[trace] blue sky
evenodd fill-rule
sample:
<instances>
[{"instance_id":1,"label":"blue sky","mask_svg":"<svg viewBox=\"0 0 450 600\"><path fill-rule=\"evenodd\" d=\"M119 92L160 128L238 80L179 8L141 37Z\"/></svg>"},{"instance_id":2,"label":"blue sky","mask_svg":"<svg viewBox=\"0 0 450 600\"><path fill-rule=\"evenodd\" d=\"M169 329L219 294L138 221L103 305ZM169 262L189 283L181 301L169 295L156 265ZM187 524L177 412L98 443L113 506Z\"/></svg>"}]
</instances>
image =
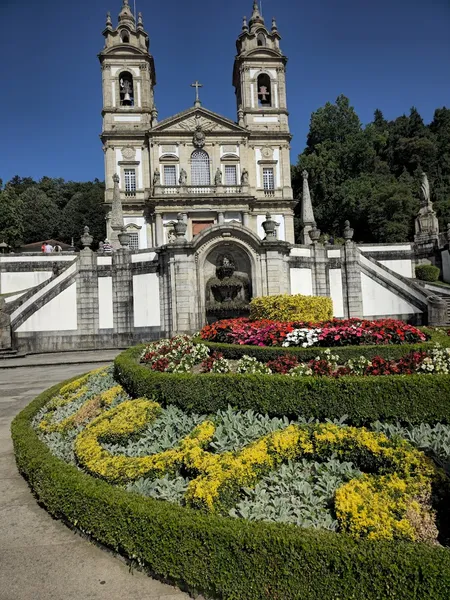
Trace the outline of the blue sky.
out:
<instances>
[{"instance_id":1,"label":"blue sky","mask_svg":"<svg viewBox=\"0 0 450 600\"><path fill-rule=\"evenodd\" d=\"M401 115L415 105L427 123L431 120L436 107L450 106L450 0L263 0L263 12L267 23L275 15L282 38L282 49L289 59L287 76L293 163L304 147L311 113L327 101L333 101L340 93L347 94L364 124L371 120L375 108L380 108L388 120ZM110 9L115 23L123 0L0 0L2 83L0 106L0 177L5 181L17 174L38 179L45 175L80 181L103 177L103 154L98 136L101 130L101 73L97 56L102 47L106 12ZM204 84L201 97L204 107L236 119L234 88L231 84L236 39L241 29L243 15L251 15L252 0L174 0L163 2L137 0L137 10L143 12L145 29L150 33L150 49L155 58L157 74L156 99L160 120L193 105L194 92L189 85L197 78Z\"/></svg>"}]
</instances>

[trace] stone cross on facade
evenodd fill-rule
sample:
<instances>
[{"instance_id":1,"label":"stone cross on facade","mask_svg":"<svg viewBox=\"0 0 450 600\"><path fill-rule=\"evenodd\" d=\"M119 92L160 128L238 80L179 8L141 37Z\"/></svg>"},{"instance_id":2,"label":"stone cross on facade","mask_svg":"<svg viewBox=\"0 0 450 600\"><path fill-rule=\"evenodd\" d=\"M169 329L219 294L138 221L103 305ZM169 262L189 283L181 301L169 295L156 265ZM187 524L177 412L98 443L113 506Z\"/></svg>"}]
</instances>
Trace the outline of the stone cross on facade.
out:
<instances>
[{"instance_id":1,"label":"stone cross on facade","mask_svg":"<svg viewBox=\"0 0 450 600\"><path fill-rule=\"evenodd\" d=\"M200 107L201 105L200 99L199 96L199 88L203 87L203 84L199 84L198 80L190 86L196 88L196 98L194 106L196 107Z\"/></svg>"}]
</instances>

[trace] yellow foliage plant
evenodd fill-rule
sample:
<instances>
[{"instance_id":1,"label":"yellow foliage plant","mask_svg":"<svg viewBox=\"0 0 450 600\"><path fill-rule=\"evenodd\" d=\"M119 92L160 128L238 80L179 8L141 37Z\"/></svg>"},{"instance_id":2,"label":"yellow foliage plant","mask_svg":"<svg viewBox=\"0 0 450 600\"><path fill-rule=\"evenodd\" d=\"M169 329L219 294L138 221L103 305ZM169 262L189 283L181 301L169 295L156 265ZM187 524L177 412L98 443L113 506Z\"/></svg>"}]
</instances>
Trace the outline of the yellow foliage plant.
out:
<instances>
[{"instance_id":1,"label":"yellow foliage plant","mask_svg":"<svg viewBox=\"0 0 450 600\"><path fill-rule=\"evenodd\" d=\"M56 423L52 423L53 412L51 411L45 415L39 424L40 430L47 433L54 432L66 432L75 427L90 421L101 413L103 409L108 408L114 401L118 397L122 395L126 397L126 393L120 385L116 385L87 400L82 405L74 414ZM87 391L87 387L85 386L70 396L69 402L72 402Z\"/></svg>"},{"instance_id":2,"label":"yellow foliage plant","mask_svg":"<svg viewBox=\"0 0 450 600\"><path fill-rule=\"evenodd\" d=\"M432 461L405 440L391 440L381 433L372 432L364 428L344 427L333 424L292 424L284 429L267 434L239 451L216 454L206 451L215 433L215 424L206 420L198 426L174 448L151 456L133 457L112 454L102 447L102 441L114 442L138 434L161 414L161 405L146 399L125 401L114 409L105 411L87 426L75 439L75 453L79 462L87 471L112 483L121 484L141 478L156 478L173 473L181 468L191 476L185 498L188 505L210 512L225 513L236 499L242 487L254 487L260 478L286 461L309 457L320 460L332 456L355 463L370 473L346 483L337 490L335 497L335 510L341 529L356 537L368 537L374 539L421 539L420 527L425 523L434 523L434 514L429 505L432 481L440 475ZM437 530L433 524L431 531L437 535Z\"/></svg>"},{"instance_id":3,"label":"yellow foliage plant","mask_svg":"<svg viewBox=\"0 0 450 600\"><path fill-rule=\"evenodd\" d=\"M325 321L333 318L333 306L331 298L310 296L284 294L280 295L253 298L250 304L250 319L257 320L265 319L277 321L293 321L314 322Z\"/></svg>"}]
</instances>

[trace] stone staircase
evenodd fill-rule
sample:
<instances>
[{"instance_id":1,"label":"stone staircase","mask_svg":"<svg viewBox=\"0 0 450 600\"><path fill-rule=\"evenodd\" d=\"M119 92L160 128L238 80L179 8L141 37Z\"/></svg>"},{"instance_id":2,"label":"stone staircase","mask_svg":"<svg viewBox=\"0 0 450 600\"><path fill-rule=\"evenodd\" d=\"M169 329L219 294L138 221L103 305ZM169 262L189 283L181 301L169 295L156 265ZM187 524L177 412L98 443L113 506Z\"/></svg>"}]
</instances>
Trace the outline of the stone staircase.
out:
<instances>
[{"instance_id":1,"label":"stone staircase","mask_svg":"<svg viewBox=\"0 0 450 600\"><path fill-rule=\"evenodd\" d=\"M433 293L434 295L439 297L440 298L446 303L447 307L447 319L445 324L446 326L450 326L450 287L449 289L449 293L447 294L443 292L440 292L433 288Z\"/></svg>"}]
</instances>

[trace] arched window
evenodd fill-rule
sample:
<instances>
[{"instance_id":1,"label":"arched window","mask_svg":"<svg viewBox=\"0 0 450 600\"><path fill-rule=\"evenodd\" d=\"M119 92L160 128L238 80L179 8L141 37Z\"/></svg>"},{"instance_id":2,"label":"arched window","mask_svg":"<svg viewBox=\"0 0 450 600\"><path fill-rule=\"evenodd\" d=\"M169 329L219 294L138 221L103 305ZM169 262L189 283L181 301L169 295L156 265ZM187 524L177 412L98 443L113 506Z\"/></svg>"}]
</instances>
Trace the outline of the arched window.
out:
<instances>
[{"instance_id":1,"label":"arched window","mask_svg":"<svg viewBox=\"0 0 450 600\"><path fill-rule=\"evenodd\" d=\"M191 185L196 186L206 186L211 184L210 171L210 161L209 156L204 150L197 149L192 153L191 158Z\"/></svg>"},{"instance_id":2,"label":"arched window","mask_svg":"<svg viewBox=\"0 0 450 600\"><path fill-rule=\"evenodd\" d=\"M133 76L128 72L122 72L119 77L120 95L120 106L134 106L134 93Z\"/></svg>"},{"instance_id":3,"label":"arched window","mask_svg":"<svg viewBox=\"0 0 450 600\"><path fill-rule=\"evenodd\" d=\"M264 34L263 33L259 33L257 37L257 46L261 47L262 46L266 46L266 39Z\"/></svg>"},{"instance_id":4,"label":"arched window","mask_svg":"<svg viewBox=\"0 0 450 600\"><path fill-rule=\"evenodd\" d=\"M258 76L257 80L258 98L258 103L259 107L268 107L272 106L272 101L271 82L270 78L268 74L263 73Z\"/></svg>"},{"instance_id":5,"label":"arched window","mask_svg":"<svg viewBox=\"0 0 450 600\"><path fill-rule=\"evenodd\" d=\"M122 43L129 43L129 36L128 32L124 31L121 32L121 37Z\"/></svg>"}]
</instances>

